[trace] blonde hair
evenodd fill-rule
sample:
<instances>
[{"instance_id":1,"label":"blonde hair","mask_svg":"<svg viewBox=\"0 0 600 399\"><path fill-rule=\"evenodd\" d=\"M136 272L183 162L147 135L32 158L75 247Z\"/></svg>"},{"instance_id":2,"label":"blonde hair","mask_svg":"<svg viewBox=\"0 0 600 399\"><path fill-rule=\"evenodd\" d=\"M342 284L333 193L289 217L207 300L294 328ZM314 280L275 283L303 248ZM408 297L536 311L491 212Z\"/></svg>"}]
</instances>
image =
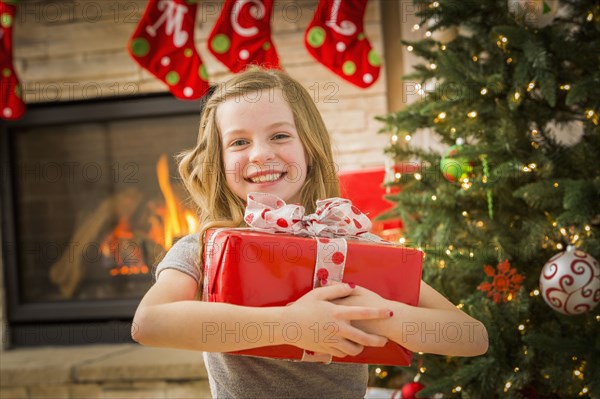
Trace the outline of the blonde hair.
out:
<instances>
[{"instance_id":1,"label":"blonde hair","mask_svg":"<svg viewBox=\"0 0 600 399\"><path fill-rule=\"evenodd\" d=\"M246 96L253 98L252 94L264 90L280 89L292 112L297 131L307 157L307 176L301 190L301 203L309 213L314 212L316 199L339 196L339 185L331 148L330 138L320 114L308 92L301 84L283 72L275 70L265 70L254 67L235 76L227 81L217 86L208 100L201 115L199 132L196 147L178 155L179 173L185 186L198 209L200 225L200 259L203 259L204 236L207 229L219 227L242 227L246 225L243 219L246 202L231 191L226 182L222 152L222 143L216 116L217 106L230 99L235 98L244 100Z\"/></svg>"}]
</instances>

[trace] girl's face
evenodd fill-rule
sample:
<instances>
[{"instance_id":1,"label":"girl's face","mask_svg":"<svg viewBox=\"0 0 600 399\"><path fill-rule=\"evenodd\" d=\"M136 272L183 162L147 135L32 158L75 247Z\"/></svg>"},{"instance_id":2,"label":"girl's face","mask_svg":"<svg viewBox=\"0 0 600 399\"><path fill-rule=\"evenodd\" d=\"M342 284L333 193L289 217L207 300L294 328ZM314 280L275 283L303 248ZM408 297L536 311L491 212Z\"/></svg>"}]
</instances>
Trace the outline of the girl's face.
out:
<instances>
[{"instance_id":1,"label":"girl's face","mask_svg":"<svg viewBox=\"0 0 600 399\"><path fill-rule=\"evenodd\" d=\"M277 195L288 203L301 203L300 192L307 175L307 164L305 152L296 129L291 109L279 89L273 89L246 93L228 100L219 105L216 112L216 118L221 137L223 151L222 155L227 183L232 192L245 201L249 192L265 192Z\"/></svg>"}]
</instances>

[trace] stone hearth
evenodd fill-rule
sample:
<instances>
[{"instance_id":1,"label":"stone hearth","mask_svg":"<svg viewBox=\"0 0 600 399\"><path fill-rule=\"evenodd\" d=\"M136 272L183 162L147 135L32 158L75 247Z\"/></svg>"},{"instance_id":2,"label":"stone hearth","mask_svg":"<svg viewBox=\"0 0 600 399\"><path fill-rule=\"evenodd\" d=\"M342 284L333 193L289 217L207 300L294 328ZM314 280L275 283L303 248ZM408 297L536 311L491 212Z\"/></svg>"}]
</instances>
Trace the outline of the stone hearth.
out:
<instances>
[{"instance_id":1,"label":"stone hearth","mask_svg":"<svg viewBox=\"0 0 600 399\"><path fill-rule=\"evenodd\" d=\"M188 398L211 398L207 375L201 352L145 347L134 344L118 344L116 345L98 345L33 348L6 350L0 353L0 399L46 398L51 399L138 398L142 399L161 398L183 399Z\"/></svg>"}]
</instances>

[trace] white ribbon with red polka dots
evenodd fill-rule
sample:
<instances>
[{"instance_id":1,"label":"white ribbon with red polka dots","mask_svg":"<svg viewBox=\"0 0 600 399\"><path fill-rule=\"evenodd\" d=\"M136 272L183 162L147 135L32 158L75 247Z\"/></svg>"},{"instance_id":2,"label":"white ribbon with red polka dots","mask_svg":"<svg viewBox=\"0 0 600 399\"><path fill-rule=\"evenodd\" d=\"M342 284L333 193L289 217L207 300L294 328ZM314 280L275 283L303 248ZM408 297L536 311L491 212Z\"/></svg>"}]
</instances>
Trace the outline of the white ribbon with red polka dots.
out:
<instances>
[{"instance_id":1,"label":"white ribbon with red polka dots","mask_svg":"<svg viewBox=\"0 0 600 399\"><path fill-rule=\"evenodd\" d=\"M272 194L254 192L247 195L247 204L244 219L251 228L262 231L271 232L281 232L304 236L313 236L317 241L317 253L313 283L313 288L319 287L321 280L325 280L341 282L343 277L347 251L347 243L344 237L359 236L364 233L368 233L372 225L368 217L352 204L350 200L342 198L331 198L317 201L317 206L314 214L305 215L305 208L298 204L287 204L280 198ZM304 350L302 361L330 363L332 359L331 355ZM332 333L336 326L318 326L318 333Z\"/></svg>"},{"instance_id":2,"label":"white ribbon with red polka dots","mask_svg":"<svg viewBox=\"0 0 600 399\"><path fill-rule=\"evenodd\" d=\"M357 236L371 230L372 224L368 217L352 204L350 200L342 198L333 198L318 200L316 210L313 214L305 215L305 208L298 204L287 204L281 199L275 195L267 193L253 192L247 195L247 204L244 219L248 225L257 230L265 230L271 232L283 232L298 235L328 237Z\"/></svg>"}]
</instances>

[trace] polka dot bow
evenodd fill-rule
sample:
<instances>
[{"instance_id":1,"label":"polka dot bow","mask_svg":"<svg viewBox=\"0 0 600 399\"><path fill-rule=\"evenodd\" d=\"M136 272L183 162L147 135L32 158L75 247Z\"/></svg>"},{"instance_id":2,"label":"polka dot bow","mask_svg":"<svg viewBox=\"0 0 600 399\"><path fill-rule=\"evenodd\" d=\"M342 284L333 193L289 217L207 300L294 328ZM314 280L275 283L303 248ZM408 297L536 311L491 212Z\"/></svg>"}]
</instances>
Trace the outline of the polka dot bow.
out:
<instances>
[{"instance_id":1,"label":"polka dot bow","mask_svg":"<svg viewBox=\"0 0 600 399\"><path fill-rule=\"evenodd\" d=\"M368 217L352 204L350 200L342 198L333 198L318 200L316 210L313 214L305 215L305 208L298 204L287 204L281 199L275 195L266 193L253 192L248 194L244 219L249 226L258 230L263 230L271 232L282 232L299 235L330 237L341 236L355 236L368 232L371 228L372 224Z\"/></svg>"}]
</instances>

